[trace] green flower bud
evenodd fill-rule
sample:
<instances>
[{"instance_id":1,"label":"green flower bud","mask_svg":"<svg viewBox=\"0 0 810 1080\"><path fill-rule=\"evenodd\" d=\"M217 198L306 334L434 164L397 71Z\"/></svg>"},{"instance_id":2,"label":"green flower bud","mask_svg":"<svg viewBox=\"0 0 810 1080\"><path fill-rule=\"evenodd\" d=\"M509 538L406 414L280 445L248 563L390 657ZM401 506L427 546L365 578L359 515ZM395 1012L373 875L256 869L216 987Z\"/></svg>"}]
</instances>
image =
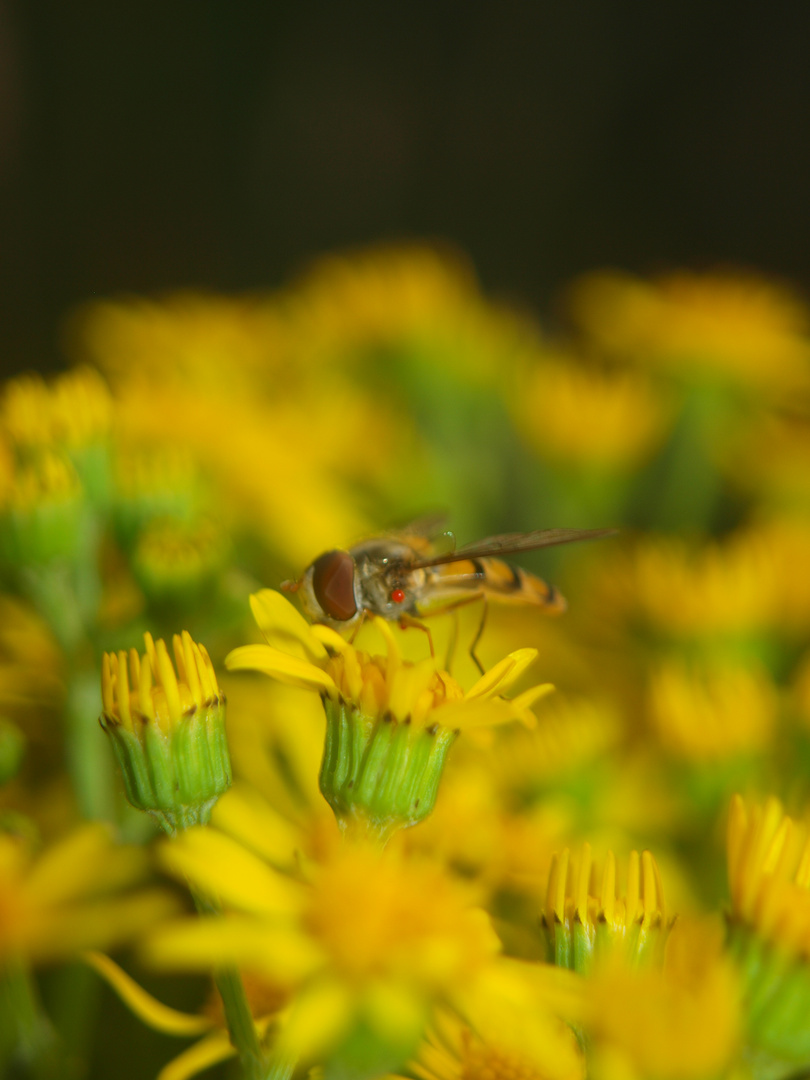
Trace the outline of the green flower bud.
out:
<instances>
[{"instance_id":1,"label":"green flower bud","mask_svg":"<svg viewBox=\"0 0 810 1080\"><path fill-rule=\"evenodd\" d=\"M616 861L613 852L609 852L599 881L592 862L590 845L585 844L578 865L572 865L569 848L552 858L546 901L541 920L551 963L585 974L590 970L596 957L617 949L635 963L663 959L663 949L674 920L667 918L659 872L651 853L645 850L640 859L637 850L630 853L625 894L617 896Z\"/></svg>"},{"instance_id":2,"label":"green flower bud","mask_svg":"<svg viewBox=\"0 0 810 1080\"><path fill-rule=\"evenodd\" d=\"M128 799L136 808L150 812L168 833L207 822L213 805L231 784L232 773L225 731L225 700L218 686L214 670L205 648L193 642L188 632L173 637L176 673L164 642L145 635L146 653L140 657L136 650L104 655L102 675L103 712L100 723L110 737L122 772Z\"/></svg>"}]
</instances>

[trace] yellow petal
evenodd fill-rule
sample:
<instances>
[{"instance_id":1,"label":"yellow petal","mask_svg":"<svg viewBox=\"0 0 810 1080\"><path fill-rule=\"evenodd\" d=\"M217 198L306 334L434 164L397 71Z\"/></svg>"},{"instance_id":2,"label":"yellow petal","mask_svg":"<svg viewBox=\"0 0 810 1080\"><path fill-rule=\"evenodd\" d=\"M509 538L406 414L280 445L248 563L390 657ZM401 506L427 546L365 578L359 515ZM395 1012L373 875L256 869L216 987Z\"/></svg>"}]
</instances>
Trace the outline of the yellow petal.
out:
<instances>
[{"instance_id":1,"label":"yellow petal","mask_svg":"<svg viewBox=\"0 0 810 1080\"><path fill-rule=\"evenodd\" d=\"M235 1055L236 1051L232 1045L228 1036L223 1030L212 1033L184 1051L163 1068L157 1076L157 1080L187 1080L214 1065Z\"/></svg>"},{"instance_id":2,"label":"yellow petal","mask_svg":"<svg viewBox=\"0 0 810 1080\"><path fill-rule=\"evenodd\" d=\"M388 708L400 722L415 714L422 694L429 687L435 676L436 669L435 664L430 658L414 664L403 664L399 666L389 684L389 695Z\"/></svg>"},{"instance_id":3,"label":"yellow petal","mask_svg":"<svg viewBox=\"0 0 810 1080\"><path fill-rule=\"evenodd\" d=\"M270 924L270 920L230 914L217 917L191 918L163 924L142 944L141 951L144 961L156 968L172 971L207 971L213 966L233 965L255 973L265 975L275 983L291 987L297 985L323 963L323 955L313 941L288 923Z\"/></svg>"},{"instance_id":4,"label":"yellow petal","mask_svg":"<svg viewBox=\"0 0 810 1080\"><path fill-rule=\"evenodd\" d=\"M538 651L532 648L524 648L511 653L481 677L478 681L465 695L466 700L503 694L523 673L537 659Z\"/></svg>"},{"instance_id":5,"label":"yellow petal","mask_svg":"<svg viewBox=\"0 0 810 1080\"><path fill-rule=\"evenodd\" d=\"M528 728L532 729L536 727L537 719L531 711L531 707L538 701L555 691L555 686L551 683L537 684L509 701L516 715Z\"/></svg>"},{"instance_id":6,"label":"yellow petal","mask_svg":"<svg viewBox=\"0 0 810 1080\"><path fill-rule=\"evenodd\" d=\"M259 627L270 645L301 659L309 658L318 661L325 661L327 657L325 648L313 633L310 626L296 608L280 593L274 590L264 589L250 597L251 610Z\"/></svg>"},{"instance_id":7,"label":"yellow petal","mask_svg":"<svg viewBox=\"0 0 810 1080\"><path fill-rule=\"evenodd\" d=\"M333 679L325 672L313 664L267 645L250 645L236 648L225 658L225 665L230 670L254 670L259 671L286 684L320 693L325 692L332 696L337 696L337 688Z\"/></svg>"},{"instance_id":8,"label":"yellow petal","mask_svg":"<svg viewBox=\"0 0 810 1080\"><path fill-rule=\"evenodd\" d=\"M516 719L516 714L511 702L501 699L478 698L471 701L466 700L445 706L431 712L428 717L448 729L461 731L507 723Z\"/></svg>"},{"instance_id":9,"label":"yellow petal","mask_svg":"<svg viewBox=\"0 0 810 1080\"><path fill-rule=\"evenodd\" d=\"M26 888L29 897L36 898L37 903L62 904L74 901L112 881L133 879L144 867L140 852L134 848L116 847L112 842L109 827L97 822L80 826L48 849L37 861L27 879Z\"/></svg>"},{"instance_id":10,"label":"yellow petal","mask_svg":"<svg viewBox=\"0 0 810 1080\"><path fill-rule=\"evenodd\" d=\"M187 878L208 895L219 898L244 911L265 913L277 915L297 910L300 906L303 887L273 870L261 859L249 852L240 844L215 830L197 826L186 831L174 841L161 845L160 856L163 865L182 878Z\"/></svg>"},{"instance_id":11,"label":"yellow petal","mask_svg":"<svg viewBox=\"0 0 810 1080\"><path fill-rule=\"evenodd\" d=\"M300 831L280 815L254 790L245 786L237 786L228 791L217 803L212 814L212 823L277 866L288 866L295 862L295 852L300 843Z\"/></svg>"},{"instance_id":12,"label":"yellow petal","mask_svg":"<svg viewBox=\"0 0 810 1080\"><path fill-rule=\"evenodd\" d=\"M282 1053L297 1057L301 1056L310 1061L327 1054L351 1023L354 1007L351 993L343 983L330 979L322 979L302 991L296 999L280 1034L278 1046Z\"/></svg>"},{"instance_id":13,"label":"yellow petal","mask_svg":"<svg viewBox=\"0 0 810 1080\"><path fill-rule=\"evenodd\" d=\"M82 954L82 959L98 973L115 991L131 1011L148 1026L163 1033L182 1037L196 1035L210 1030L213 1025L212 1021L206 1017L183 1013L165 1005L150 995L113 961L106 955L93 951Z\"/></svg>"},{"instance_id":14,"label":"yellow petal","mask_svg":"<svg viewBox=\"0 0 810 1080\"><path fill-rule=\"evenodd\" d=\"M314 624L309 628L312 635L327 649L333 652L344 654L353 648L337 631L330 627L320 624Z\"/></svg>"}]
</instances>

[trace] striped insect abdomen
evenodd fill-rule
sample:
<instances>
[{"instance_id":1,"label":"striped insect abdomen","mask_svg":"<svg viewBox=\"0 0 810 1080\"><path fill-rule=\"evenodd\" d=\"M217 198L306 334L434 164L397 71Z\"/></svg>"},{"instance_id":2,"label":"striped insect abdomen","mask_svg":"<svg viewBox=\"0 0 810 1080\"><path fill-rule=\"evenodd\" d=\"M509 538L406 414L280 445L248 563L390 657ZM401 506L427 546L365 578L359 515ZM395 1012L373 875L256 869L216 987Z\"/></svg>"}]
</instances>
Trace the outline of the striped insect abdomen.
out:
<instances>
[{"instance_id":1,"label":"striped insect abdomen","mask_svg":"<svg viewBox=\"0 0 810 1080\"><path fill-rule=\"evenodd\" d=\"M446 594L456 591L468 593L476 592L496 602L510 602L535 605L543 608L550 613L562 613L566 608L565 600L556 588L535 575L495 557L488 556L456 561L431 568L432 586L439 592Z\"/></svg>"}]
</instances>

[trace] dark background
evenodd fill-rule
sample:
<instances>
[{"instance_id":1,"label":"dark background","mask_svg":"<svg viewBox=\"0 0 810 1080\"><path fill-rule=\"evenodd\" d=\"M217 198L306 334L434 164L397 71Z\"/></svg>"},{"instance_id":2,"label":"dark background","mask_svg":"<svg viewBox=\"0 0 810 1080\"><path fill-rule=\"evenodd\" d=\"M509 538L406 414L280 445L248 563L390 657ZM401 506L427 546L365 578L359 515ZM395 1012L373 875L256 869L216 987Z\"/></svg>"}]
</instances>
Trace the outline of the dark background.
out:
<instances>
[{"instance_id":1,"label":"dark background","mask_svg":"<svg viewBox=\"0 0 810 1080\"><path fill-rule=\"evenodd\" d=\"M384 239L423 237L448 239L471 254L486 288L546 313L559 287L580 271L608 265L644 272L675 266L743 265L786 277L805 289L810 281L810 128L810 3L754 4L685 0L673 4L603 0L525 2L289 3L189 0L0 0L0 359L7 372L59 363L58 328L65 311L78 301L120 292L155 292L187 286L239 290L279 284L323 250Z\"/></svg>"}]
</instances>

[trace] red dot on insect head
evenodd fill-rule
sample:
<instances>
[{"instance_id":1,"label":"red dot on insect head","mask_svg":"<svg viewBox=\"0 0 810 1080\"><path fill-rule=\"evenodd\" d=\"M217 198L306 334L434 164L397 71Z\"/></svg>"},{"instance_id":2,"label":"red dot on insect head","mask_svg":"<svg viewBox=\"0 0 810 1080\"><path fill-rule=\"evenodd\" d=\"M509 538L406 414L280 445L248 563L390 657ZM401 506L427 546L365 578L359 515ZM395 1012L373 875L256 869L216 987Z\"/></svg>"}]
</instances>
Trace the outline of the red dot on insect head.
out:
<instances>
[{"instance_id":1,"label":"red dot on insect head","mask_svg":"<svg viewBox=\"0 0 810 1080\"><path fill-rule=\"evenodd\" d=\"M395 588L391 593L391 598L392 602L397 603L402 603L405 598L405 592L400 588Z\"/></svg>"}]
</instances>

